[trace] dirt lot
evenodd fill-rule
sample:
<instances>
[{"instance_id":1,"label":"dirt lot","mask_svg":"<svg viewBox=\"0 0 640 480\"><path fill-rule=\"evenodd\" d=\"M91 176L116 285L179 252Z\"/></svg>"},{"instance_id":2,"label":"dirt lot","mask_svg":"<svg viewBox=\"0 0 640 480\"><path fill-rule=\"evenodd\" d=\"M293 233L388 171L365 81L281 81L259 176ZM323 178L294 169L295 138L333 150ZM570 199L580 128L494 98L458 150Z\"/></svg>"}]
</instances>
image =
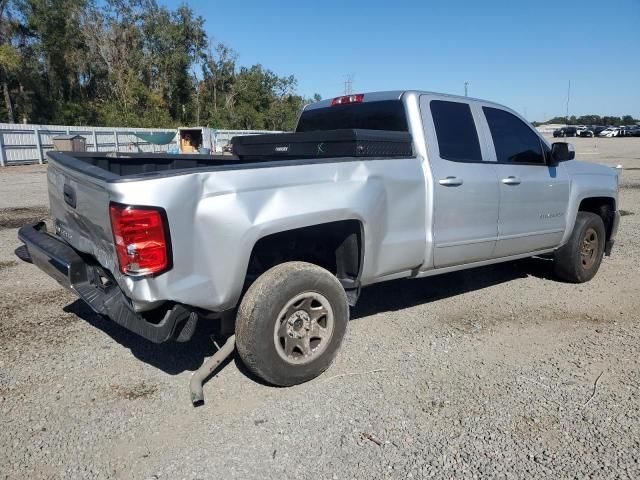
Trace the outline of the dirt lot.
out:
<instances>
[{"instance_id":1,"label":"dirt lot","mask_svg":"<svg viewBox=\"0 0 640 480\"><path fill-rule=\"evenodd\" d=\"M605 260L597 277L586 285L568 285L552 280L547 261L529 260L426 279L382 284L366 289L353 315L344 345L333 367L317 380L285 390L266 386L250 377L235 358L205 386L206 406L192 409L187 387L191 372L214 350L208 339L212 327L201 321L195 340L188 344L152 345L91 313L85 306L15 254L19 245L16 226L46 214L46 180L44 167L15 167L0 169L0 443L0 476L11 478L424 478L518 477L541 478L640 478L640 138L616 139L574 139L580 159L624 166L620 205L625 211L613 255Z\"/></svg>"}]
</instances>

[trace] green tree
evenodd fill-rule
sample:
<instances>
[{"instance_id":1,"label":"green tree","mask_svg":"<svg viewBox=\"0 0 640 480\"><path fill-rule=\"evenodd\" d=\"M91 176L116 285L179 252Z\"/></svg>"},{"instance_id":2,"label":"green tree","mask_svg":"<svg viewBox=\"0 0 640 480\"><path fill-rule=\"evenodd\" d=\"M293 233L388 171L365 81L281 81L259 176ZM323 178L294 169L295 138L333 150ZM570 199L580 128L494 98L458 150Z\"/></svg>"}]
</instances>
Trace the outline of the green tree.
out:
<instances>
[{"instance_id":1,"label":"green tree","mask_svg":"<svg viewBox=\"0 0 640 480\"><path fill-rule=\"evenodd\" d=\"M9 75L14 74L17 70L20 64L20 56L17 50L10 45L5 44L0 46L0 82L2 89L6 112L7 117L7 121L11 123L15 121L15 118L12 101L9 88Z\"/></svg>"},{"instance_id":2,"label":"green tree","mask_svg":"<svg viewBox=\"0 0 640 480\"><path fill-rule=\"evenodd\" d=\"M205 31L204 20L185 4L173 10L157 4L155 0L0 0L0 85L4 99L0 104L0 115L10 121L24 119L32 122L126 126L174 126L198 122L220 128L255 128L292 129L301 107L310 101L296 94L297 82L293 76L280 76L260 65L239 68L234 50L222 44L211 45Z\"/></svg>"},{"instance_id":3,"label":"green tree","mask_svg":"<svg viewBox=\"0 0 640 480\"><path fill-rule=\"evenodd\" d=\"M31 82L38 95L50 99L44 119L55 122L66 123L77 120L76 114L85 109L84 101L88 98L86 90L86 47L81 34L81 17L87 5L84 0L26 0L20 2L19 6L24 22L24 27L29 43L29 62L36 65L35 73L41 78L36 86Z\"/></svg>"},{"instance_id":4,"label":"green tree","mask_svg":"<svg viewBox=\"0 0 640 480\"><path fill-rule=\"evenodd\" d=\"M153 4L148 5L147 12L142 19L143 50L150 52L146 62L149 87L160 92L166 101L172 117L184 123L194 120L193 114L195 87L190 70L192 65L204 62L207 39L204 29L204 19L197 15L187 6L180 6L174 13Z\"/></svg>"},{"instance_id":5,"label":"green tree","mask_svg":"<svg viewBox=\"0 0 640 480\"><path fill-rule=\"evenodd\" d=\"M0 85L2 92L4 103L5 114L7 121L11 123L15 122L15 116L10 89L11 76L17 72L20 64L20 55L16 48L9 44L12 38L17 24L12 19L14 11L15 5L7 0L0 0Z\"/></svg>"}]
</instances>

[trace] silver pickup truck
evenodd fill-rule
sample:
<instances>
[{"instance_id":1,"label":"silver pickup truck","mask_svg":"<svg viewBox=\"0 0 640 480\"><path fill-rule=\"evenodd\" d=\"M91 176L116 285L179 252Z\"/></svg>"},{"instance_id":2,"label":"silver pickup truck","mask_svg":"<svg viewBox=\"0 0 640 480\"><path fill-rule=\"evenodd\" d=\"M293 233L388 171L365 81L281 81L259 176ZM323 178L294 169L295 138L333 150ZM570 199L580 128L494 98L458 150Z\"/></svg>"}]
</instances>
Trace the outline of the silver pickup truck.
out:
<instances>
[{"instance_id":1,"label":"silver pickup truck","mask_svg":"<svg viewBox=\"0 0 640 480\"><path fill-rule=\"evenodd\" d=\"M604 256L611 252L618 224L618 173L614 168L577 161L571 144L549 143L528 123L507 107L481 100L417 91L390 91L345 96L308 105L301 114L296 132L285 137L272 136L271 149L261 157L259 147L250 155L222 156L49 152L48 181L53 232L47 233L45 223L23 226L18 235L27 246L33 263L78 295L96 311L153 342L190 340L198 321L231 322L238 353L249 369L267 382L283 386L304 382L322 373L334 359L347 327L350 305L355 305L362 287L386 280L423 277L536 255L552 257L558 278L570 282L586 282L594 276ZM346 130L354 131L354 155L327 154L337 133ZM313 152L295 157L296 136L315 142ZM406 153L382 143L395 135L409 143Z\"/></svg>"}]
</instances>

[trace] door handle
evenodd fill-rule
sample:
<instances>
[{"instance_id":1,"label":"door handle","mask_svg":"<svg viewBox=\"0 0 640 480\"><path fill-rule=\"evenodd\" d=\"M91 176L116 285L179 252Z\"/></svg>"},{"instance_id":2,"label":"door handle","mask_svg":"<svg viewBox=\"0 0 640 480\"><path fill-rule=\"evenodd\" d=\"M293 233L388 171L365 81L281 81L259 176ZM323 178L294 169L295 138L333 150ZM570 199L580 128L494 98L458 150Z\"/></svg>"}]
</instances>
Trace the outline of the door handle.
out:
<instances>
[{"instance_id":1,"label":"door handle","mask_svg":"<svg viewBox=\"0 0 640 480\"><path fill-rule=\"evenodd\" d=\"M521 183L521 179L517 177L513 176L508 176L507 178L503 178L502 181L503 184L508 185L518 185Z\"/></svg>"},{"instance_id":2,"label":"door handle","mask_svg":"<svg viewBox=\"0 0 640 480\"><path fill-rule=\"evenodd\" d=\"M442 179L439 180L439 184L445 186L459 186L463 184L463 180L460 178L453 176L447 176L446 178Z\"/></svg>"}]
</instances>

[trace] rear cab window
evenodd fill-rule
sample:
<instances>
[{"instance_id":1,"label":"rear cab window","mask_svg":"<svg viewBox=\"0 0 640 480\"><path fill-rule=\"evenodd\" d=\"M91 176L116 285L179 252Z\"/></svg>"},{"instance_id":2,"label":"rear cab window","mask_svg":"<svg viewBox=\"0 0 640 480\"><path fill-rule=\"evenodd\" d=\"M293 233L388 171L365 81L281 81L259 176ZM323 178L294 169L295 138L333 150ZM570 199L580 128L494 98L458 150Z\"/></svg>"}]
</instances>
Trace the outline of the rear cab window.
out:
<instances>
[{"instance_id":1,"label":"rear cab window","mask_svg":"<svg viewBox=\"0 0 640 480\"><path fill-rule=\"evenodd\" d=\"M295 132L305 132L344 129L366 129L408 132L408 126L404 103L400 100L384 100L331 106L304 110L300 118Z\"/></svg>"},{"instance_id":2,"label":"rear cab window","mask_svg":"<svg viewBox=\"0 0 640 480\"><path fill-rule=\"evenodd\" d=\"M538 135L525 123L514 115L504 110L485 106L483 111L488 124L495 149L498 163L514 164L545 165L545 154L547 149L543 150L543 143Z\"/></svg>"},{"instance_id":3,"label":"rear cab window","mask_svg":"<svg viewBox=\"0 0 640 480\"><path fill-rule=\"evenodd\" d=\"M440 157L447 160L459 162L482 162L482 157L480 144L476 127L471 110L470 105L466 103L440 100L431 100L430 107L436 134Z\"/></svg>"}]
</instances>

